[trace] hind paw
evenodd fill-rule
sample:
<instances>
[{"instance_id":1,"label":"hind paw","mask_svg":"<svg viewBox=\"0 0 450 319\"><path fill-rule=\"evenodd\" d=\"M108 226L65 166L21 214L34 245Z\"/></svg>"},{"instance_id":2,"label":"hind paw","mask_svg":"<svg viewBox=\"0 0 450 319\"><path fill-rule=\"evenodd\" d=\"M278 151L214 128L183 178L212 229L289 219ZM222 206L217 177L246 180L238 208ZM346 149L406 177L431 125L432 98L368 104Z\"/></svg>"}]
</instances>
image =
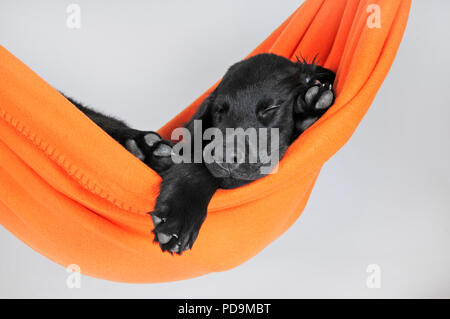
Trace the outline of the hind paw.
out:
<instances>
[{"instance_id":1,"label":"hind paw","mask_svg":"<svg viewBox=\"0 0 450 319\"><path fill-rule=\"evenodd\" d=\"M125 141L125 147L134 155L158 173L162 172L168 169L173 163L171 156L172 152L172 147L170 142L162 139L160 135L155 132L141 132L143 133L134 138Z\"/></svg>"}]
</instances>

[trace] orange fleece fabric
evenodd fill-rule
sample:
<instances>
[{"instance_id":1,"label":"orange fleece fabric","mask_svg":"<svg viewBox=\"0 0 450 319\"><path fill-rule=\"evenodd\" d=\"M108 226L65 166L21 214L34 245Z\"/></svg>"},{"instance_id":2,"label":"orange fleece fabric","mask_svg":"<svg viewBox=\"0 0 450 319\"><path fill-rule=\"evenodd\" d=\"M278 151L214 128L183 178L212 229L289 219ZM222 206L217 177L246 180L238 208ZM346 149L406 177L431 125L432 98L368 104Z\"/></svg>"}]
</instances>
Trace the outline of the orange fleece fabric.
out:
<instances>
[{"instance_id":1,"label":"orange fleece fabric","mask_svg":"<svg viewBox=\"0 0 450 319\"><path fill-rule=\"evenodd\" d=\"M338 97L330 110L293 143L280 163L278 172L238 189L217 191L208 208L208 214L193 249L180 256L162 253L150 232L153 226L149 215L159 191L160 177L111 138L53 88L4 48L0 46L0 224L39 253L64 266L77 264L83 274L115 281L145 283L181 280L236 267L254 256L288 229L302 213L322 165L349 139L372 102L393 61L405 28L411 0L307 0L279 27L249 55L271 52L294 60L298 56L309 58L317 56L322 65L337 72L335 87ZM158 131L166 138L174 128L187 121L213 87ZM376 18L382 19L378 29Z\"/></svg>"}]
</instances>

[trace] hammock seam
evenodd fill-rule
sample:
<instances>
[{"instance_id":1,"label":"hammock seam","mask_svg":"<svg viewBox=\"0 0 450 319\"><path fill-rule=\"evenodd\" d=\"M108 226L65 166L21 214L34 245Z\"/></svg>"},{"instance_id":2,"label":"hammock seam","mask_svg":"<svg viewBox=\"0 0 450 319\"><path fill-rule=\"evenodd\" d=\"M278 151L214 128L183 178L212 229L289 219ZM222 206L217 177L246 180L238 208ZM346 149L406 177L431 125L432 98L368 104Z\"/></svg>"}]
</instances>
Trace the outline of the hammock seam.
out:
<instances>
[{"instance_id":1,"label":"hammock seam","mask_svg":"<svg viewBox=\"0 0 450 319\"><path fill-rule=\"evenodd\" d=\"M141 215L147 214L148 213L137 209L130 205L126 205L123 201L113 196L92 179L87 176L81 169L71 162L53 146L31 130L25 125L5 110L0 107L0 117L11 127L17 131L34 145L48 157L53 162L65 172L69 176L85 189L91 193L98 196L103 199L104 199L123 210L133 213Z\"/></svg>"}]
</instances>

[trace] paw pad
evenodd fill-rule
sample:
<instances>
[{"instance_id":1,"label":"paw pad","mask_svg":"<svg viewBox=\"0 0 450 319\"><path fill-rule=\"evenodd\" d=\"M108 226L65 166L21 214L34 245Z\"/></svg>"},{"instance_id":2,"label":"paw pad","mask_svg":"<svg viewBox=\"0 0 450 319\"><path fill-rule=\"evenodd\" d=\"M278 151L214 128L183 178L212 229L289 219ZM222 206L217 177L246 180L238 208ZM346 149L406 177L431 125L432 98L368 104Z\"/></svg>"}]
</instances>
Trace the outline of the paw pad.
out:
<instances>
[{"instance_id":1,"label":"paw pad","mask_svg":"<svg viewBox=\"0 0 450 319\"><path fill-rule=\"evenodd\" d=\"M149 133L144 136L145 143L150 147L151 147L157 142L161 141L161 137L158 135L154 133Z\"/></svg>"},{"instance_id":2,"label":"paw pad","mask_svg":"<svg viewBox=\"0 0 450 319\"><path fill-rule=\"evenodd\" d=\"M128 150L129 151L136 157L142 161L145 159L145 155L144 154L138 146L135 140L131 139L130 139L126 141L125 145Z\"/></svg>"},{"instance_id":3,"label":"paw pad","mask_svg":"<svg viewBox=\"0 0 450 319\"><path fill-rule=\"evenodd\" d=\"M316 103L315 106L316 109L325 109L331 106L332 102L333 102L334 96L333 92L330 90L326 91L320 96L320 97Z\"/></svg>"},{"instance_id":4,"label":"paw pad","mask_svg":"<svg viewBox=\"0 0 450 319\"><path fill-rule=\"evenodd\" d=\"M314 86L309 89L308 90L305 95L305 101L307 104L311 104L313 100L313 99L317 94L319 91L319 86Z\"/></svg>"},{"instance_id":5,"label":"paw pad","mask_svg":"<svg viewBox=\"0 0 450 319\"><path fill-rule=\"evenodd\" d=\"M165 171L173 164L171 156L172 152L172 148L168 141L163 140L156 132L142 132L135 137L126 141L125 146L131 153L150 167L159 173Z\"/></svg>"},{"instance_id":6,"label":"paw pad","mask_svg":"<svg viewBox=\"0 0 450 319\"><path fill-rule=\"evenodd\" d=\"M296 119L295 127L300 134L316 122L327 110L334 102L334 92L331 84L324 83L324 84L319 82L307 89L304 97L299 97L298 101L295 107Z\"/></svg>"},{"instance_id":7,"label":"paw pad","mask_svg":"<svg viewBox=\"0 0 450 319\"><path fill-rule=\"evenodd\" d=\"M153 153L156 156L161 156L159 157L166 156L170 156L172 152L172 148L169 145L165 144L162 144L158 145Z\"/></svg>"}]
</instances>

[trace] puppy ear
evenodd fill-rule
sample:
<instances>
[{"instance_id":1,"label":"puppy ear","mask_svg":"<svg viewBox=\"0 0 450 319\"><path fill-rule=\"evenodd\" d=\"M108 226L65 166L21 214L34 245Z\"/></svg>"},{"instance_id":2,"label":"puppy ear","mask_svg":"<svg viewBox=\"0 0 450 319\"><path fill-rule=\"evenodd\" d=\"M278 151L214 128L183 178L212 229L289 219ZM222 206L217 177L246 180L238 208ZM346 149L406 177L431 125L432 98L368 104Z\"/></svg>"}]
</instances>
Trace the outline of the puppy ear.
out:
<instances>
[{"instance_id":1,"label":"puppy ear","mask_svg":"<svg viewBox=\"0 0 450 319\"><path fill-rule=\"evenodd\" d=\"M215 96L214 93L216 92L212 92L201 104L188 123L187 122L185 126L192 134L194 131L194 121L201 121L202 123L202 129L203 131L208 128L212 126L211 112L211 108L214 101Z\"/></svg>"}]
</instances>

